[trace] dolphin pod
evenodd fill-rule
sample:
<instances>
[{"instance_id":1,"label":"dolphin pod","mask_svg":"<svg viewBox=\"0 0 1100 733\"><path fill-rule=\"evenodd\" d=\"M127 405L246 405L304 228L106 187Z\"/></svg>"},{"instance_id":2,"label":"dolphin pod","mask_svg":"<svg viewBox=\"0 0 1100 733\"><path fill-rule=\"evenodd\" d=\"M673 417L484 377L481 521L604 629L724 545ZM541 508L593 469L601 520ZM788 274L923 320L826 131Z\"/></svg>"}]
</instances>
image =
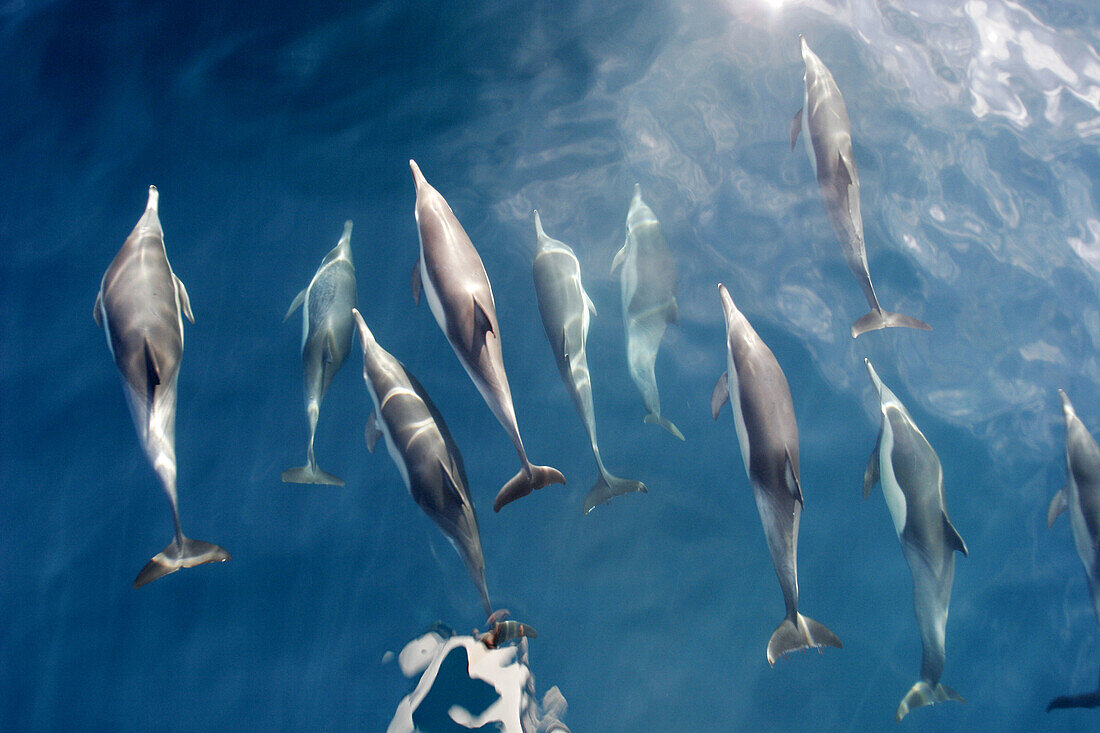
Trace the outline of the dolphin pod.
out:
<instances>
[{"instance_id":1,"label":"dolphin pod","mask_svg":"<svg viewBox=\"0 0 1100 733\"><path fill-rule=\"evenodd\" d=\"M404 365L379 345L358 310L352 310L363 352L363 376L374 406L365 431L367 446L372 453L379 437L384 436L389 454L398 468L412 498L443 532L461 557L478 592L487 616L493 613L485 581L484 561L475 509L471 499L461 455L441 415L420 383L405 369Z\"/></svg>"},{"instance_id":2,"label":"dolphin pod","mask_svg":"<svg viewBox=\"0 0 1100 733\"><path fill-rule=\"evenodd\" d=\"M642 482L615 477L604 467L597 442L591 382L586 353L586 345L590 321L597 311L582 284L579 262L570 246L548 236L543 229L539 215L535 210L534 217L537 241L533 269L535 291L545 331L562 379L586 428L599 476L586 498L583 510L586 514L599 504L626 493L648 491Z\"/></svg>"},{"instance_id":3,"label":"dolphin pod","mask_svg":"<svg viewBox=\"0 0 1100 733\"><path fill-rule=\"evenodd\" d=\"M920 679L912 687L898 706L895 718L899 723L911 709L947 700L965 701L957 692L939 682L945 662L945 631L954 573L956 551L968 556L966 545L948 518L945 504L942 468L937 455L902 403L881 380L868 359L865 364L878 398L882 421L876 445L866 468L862 496L867 497L876 483L880 484L914 582L914 603L923 649Z\"/></svg>"},{"instance_id":4,"label":"dolphin pod","mask_svg":"<svg viewBox=\"0 0 1100 733\"><path fill-rule=\"evenodd\" d=\"M230 554L216 545L186 537L182 532L178 506L175 431L178 374L184 345L183 317L194 323L188 294L181 280L173 273L166 254L163 233L158 214L158 190L150 185L146 209L103 276L93 311L95 322L105 330L107 343L123 381L125 395L140 441L169 501L175 532L173 541L145 565L134 581L135 589L181 568L230 560Z\"/></svg>"},{"instance_id":5,"label":"dolphin pod","mask_svg":"<svg viewBox=\"0 0 1100 733\"><path fill-rule=\"evenodd\" d=\"M494 502L494 511L498 511L505 505L551 483L566 483L563 474L553 467L533 465L528 459L520 436L501 352L500 334L491 287L480 256L443 196L428 183L415 162L409 160L416 192L415 216L418 227L420 247L418 260L413 270L412 285L414 299L418 304L422 287L425 293L432 313L463 366L486 402L511 439L522 463L520 471L501 488Z\"/></svg>"},{"instance_id":6,"label":"dolphin pod","mask_svg":"<svg viewBox=\"0 0 1100 733\"><path fill-rule=\"evenodd\" d=\"M846 263L857 280L871 310L855 322L850 331L853 339L868 331L891 327L906 327L924 330L932 330L925 322L903 314L882 310L870 279L866 255L859 195L859 179L852 150L851 127L845 103L830 71L809 47L804 37L799 35L801 51L805 66L805 90L803 107L797 112L791 123L790 142L793 151L800 131L805 127L804 143L815 172L829 220L840 242Z\"/></svg>"},{"instance_id":7,"label":"dolphin pod","mask_svg":"<svg viewBox=\"0 0 1100 733\"><path fill-rule=\"evenodd\" d=\"M334 377L345 361L349 353L353 326L351 312L356 303L355 273L350 245L352 222L347 220L337 245L327 254L307 287L297 294L284 317L284 322L301 306L303 313L302 336L302 359L304 375L306 412L309 431L306 465L284 471L281 477L284 482L312 484L345 485L343 480L320 469L317 465L314 452L314 441L321 403Z\"/></svg>"},{"instance_id":8,"label":"dolphin pod","mask_svg":"<svg viewBox=\"0 0 1100 733\"><path fill-rule=\"evenodd\" d=\"M797 543L803 500L800 482L798 431L787 380L775 357L734 303L727 289L719 283L719 292L725 318L727 339L727 371L719 378L711 398L711 414L716 420L722 406L729 400L734 415L736 432L746 473L750 481L786 606L786 616L773 634L767 646L767 660L772 665L783 655L800 649L825 646L842 647L841 642L828 628L798 612Z\"/></svg>"},{"instance_id":9,"label":"dolphin pod","mask_svg":"<svg viewBox=\"0 0 1100 733\"><path fill-rule=\"evenodd\" d=\"M1067 469L1066 485L1055 494L1048 508L1048 526L1052 527L1059 514L1067 511L1074 542L1084 568L1096 616L1100 620L1100 563L1097 556L1100 551L1100 448L1079 418L1065 392L1059 389L1065 424L1065 449ZM1047 709L1100 706L1100 685L1096 691L1078 695L1057 697L1050 702Z\"/></svg>"},{"instance_id":10,"label":"dolphin pod","mask_svg":"<svg viewBox=\"0 0 1100 733\"><path fill-rule=\"evenodd\" d=\"M627 229L625 245L615 255L611 268L612 275L620 269L621 298L630 375L641 394L647 411L644 422L660 425L680 440L684 440L682 433L671 421L661 416L660 401L655 375L655 360L667 326L678 322L675 264L655 214L642 198L640 184L635 184L626 224Z\"/></svg>"}]
</instances>

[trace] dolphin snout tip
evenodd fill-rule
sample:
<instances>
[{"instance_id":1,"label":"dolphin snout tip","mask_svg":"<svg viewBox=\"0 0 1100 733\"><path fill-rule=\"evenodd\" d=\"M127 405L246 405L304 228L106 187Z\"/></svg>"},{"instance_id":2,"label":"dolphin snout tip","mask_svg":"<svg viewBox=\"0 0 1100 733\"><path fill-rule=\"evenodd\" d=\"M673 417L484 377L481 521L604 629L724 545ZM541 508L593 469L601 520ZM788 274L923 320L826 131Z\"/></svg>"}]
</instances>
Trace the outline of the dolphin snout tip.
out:
<instances>
[{"instance_id":1,"label":"dolphin snout tip","mask_svg":"<svg viewBox=\"0 0 1100 733\"><path fill-rule=\"evenodd\" d=\"M1061 388L1058 391L1064 413L1068 416L1076 414L1074 408L1066 393Z\"/></svg>"}]
</instances>

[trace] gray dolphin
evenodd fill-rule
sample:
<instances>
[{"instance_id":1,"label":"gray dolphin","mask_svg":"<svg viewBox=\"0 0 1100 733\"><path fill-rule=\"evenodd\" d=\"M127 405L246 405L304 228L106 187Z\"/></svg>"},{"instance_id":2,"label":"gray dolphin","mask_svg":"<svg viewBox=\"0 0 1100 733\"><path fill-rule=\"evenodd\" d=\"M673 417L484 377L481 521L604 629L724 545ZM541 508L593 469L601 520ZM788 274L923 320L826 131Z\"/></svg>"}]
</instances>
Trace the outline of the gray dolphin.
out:
<instances>
[{"instance_id":1,"label":"gray dolphin","mask_svg":"<svg viewBox=\"0 0 1100 733\"><path fill-rule=\"evenodd\" d=\"M913 579L915 609L923 648L921 676L899 704L895 718L899 722L911 709L947 700L965 701L956 691L939 683L945 662L945 629L954 574L956 550L968 557L966 545L949 520L945 506L942 468L937 455L898 398L882 382L869 361L864 361L879 398L882 422L876 445L866 468L863 487L864 499L869 495L875 483L880 484Z\"/></svg>"},{"instance_id":2,"label":"gray dolphin","mask_svg":"<svg viewBox=\"0 0 1100 733\"><path fill-rule=\"evenodd\" d=\"M182 532L178 508L177 487L177 468L174 443L178 372L183 351L183 316L193 323L194 319L185 287L172 270L167 258L162 230L158 215L158 190L150 185L147 206L144 213L104 274L93 312L94 321L105 330L108 345L123 380L125 395L140 441L170 503L176 537L164 550L149 561L134 581L135 588L184 567L230 560L229 552L213 544L188 538Z\"/></svg>"},{"instance_id":3,"label":"gray dolphin","mask_svg":"<svg viewBox=\"0 0 1100 733\"><path fill-rule=\"evenodd\" d=\"M771 665L784 654L804 648L830 646L842 648L841 642L826 626L798 613L797 542L803 499L800 483L798 430L787 380L775 357L734 303L726 288L718 284L725 319L727 340L727 370L718 380L711 397L712 415L716 420L725 401L730 401L743 462L750 481L786 606L786 616L768 641L767 658Z\"/></svg>"},{"instance_id":4,"label":"gray dolphin","mask_svg":"<svg viewBox=\"0 0 1100 733\"><path fill-rule=\"evenodd\" d=\"M1069 520L1076 548L1085 570L1095 612L1100 621L1100 539L1100 448L1076 414L1073 406L1064 392L1059 390L1064 414L1066 434L1065 444L1067 468L1067 480L1065 486L1055 494L1048 509L1048 526L1053 526L1055 519L1064 511L1069 510ZM1075 707L1100 707L1100 688L1096 691L1079 695L1058 697L1051 701L1047 709Z\"/></svg>"},{"instance_id":5,"label":"gray dolphin","mask_svg":"<svg viewBox=\"0 0 1100 733\"><path fill-rule=\"evenodd\" d=\"M804 104L792 120L790 134L791 149L793 150L800 130L806 128L805 147L815 172L829 220L840 242L845 259L862 290L872 311L856 321L850 330L853 338L865 332L890 327L907 327L931 331L930 325L904 314L887 312L881 308L870 279L866 255L859 196L859 179L852 151L851 128L845 103L830 71L809 47L804 37L800 35L801 52L805 65L805 83Z\"/></svg>"},{"instance_id":6,"label":"gray dolphin","mask_svg":"<svg viewBox=\"0 0 1100 733\"><path fill-rule=\"evenodd\" d=\"M345 222L343 233L336 246L327 254L307 287L297 294L284 318L284 322L301 306L303 311L302 338L302 359L304 374L306 411L309 429L306 465L283 471L281 478L285 482L344 486L343 480L320 469L317 465L314 452L314 441L321 402L334 377L345 361L350 349L353 327L351 312L356 304L357 292L350 240L353 223L349 220Z\"/></svg>"},{"instance_id":7,"label":"gray dolphin","mask_svg":"<svg viewBox=\"0 0 1100 733\"><path fill-rule=\"evenodd\" d=\"M469 491L461 455L441 415L420 383L405 369L404 365L379 345L358 310L353 310L364 358L363 375L374 406L366 427L365 435L368 449L373 453L379 436L384 436L389 454L398 468L412 498L444 533L460 555L479 593L487 616L492 614L484 573L484 562L476 514Z\"/></svg>"},{"instance_id":8,"label":"gray dolphin","mask_svg":"<svg viewBox=\"0 0 1100 733\"><path fill-rule=\"evenodd\" d=\"M678 322L676 295L676 267L655 214L642 198L640 184L635 184L626 224L627 230L625 243L612 260L611 273L621 268L620 278L622 309L626 335L628 363L631 377L641 394L648 413L643 420L647 423L660 425L682 441L685 437L672 422L660 415L660 403L654 370L657 353L667 326Z\"/></svg>"},{"instance_id":9,"label":"gray dolphin","mask_svg":"<svg viewBox=\"0 0 1100 733\"><path fill-rule=\"evenodd\" d=\"M410 161L416 192L415 216L418 226L420 247L418 260L413 270L412 285L414 299L418 304L422 285L433 315L471 379L498 420L510 436L522 464L520 471L501 488L494 502L494 511L498 511L505 505L551 483L565 483L563 475L554 467L533 465L528 459L520 436L501 352L500 334L491 287L480 256L443 196L426 181L415 161Z\"/></svg>"},{"instance_id":10,"label":"gray dolphin","mask_svg":"<svg viewBox=\"0 0 1100 733\"><path fill-rule=\"evenodd\" d=\"M586 428L600 477L585 498L584 509L585 515L597 505L625 493L648 491L643 483L614 476L607 471L602 461L597 443L591 383L586 354L586 344L590 321L597 311L582 284L579 263L572 249L567 245L546 235L542 227L539 213L534 211L537 240L537 249L533 265L534 284L542 321L563 381Z\"/></svg>"}]
</instances>

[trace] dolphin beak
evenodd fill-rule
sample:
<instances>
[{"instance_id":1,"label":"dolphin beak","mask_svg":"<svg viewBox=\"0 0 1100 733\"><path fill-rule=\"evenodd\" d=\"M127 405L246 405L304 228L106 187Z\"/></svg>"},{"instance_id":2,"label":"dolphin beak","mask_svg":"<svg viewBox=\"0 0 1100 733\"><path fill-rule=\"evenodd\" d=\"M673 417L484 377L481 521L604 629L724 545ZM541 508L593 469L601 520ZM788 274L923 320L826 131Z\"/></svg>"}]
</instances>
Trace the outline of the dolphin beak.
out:
<instances>
[{"instance_id":1,"label":"dolphin beak","mask_svg":"<svg viewBox=\"0 0 1100 733\"><path fill-rule=\"evenodd\" d=\"M868 373L873 385L875 388L880 400L881 399L883 384L876 371L870 362L866 357L864 360Z\"/></svg>"},{"instance_id":2,"label":"dolphin beak","mask_svg":"<svg viewBox=\"0 0 1100 733\"><path fill-rule=\"evenodd\" d=\"M534 220L536 231L536 236L541 239L545 234L541 223L541 219L538 211L534 209Z\"/></svg>"},{"instance_id":3,"label":"dolphin beak","mask_svg":"<svg viewBox=\"0 0 1100 733\"><path fill-rule=\"evenodd\" d=\"M159 193L157 189L154 185L150 185L148 191L147 210L158 211Z\"/></svg>"},{"instance_id":4,"label":"dolphin beak","mask_svg":"<svg viewBox=\"0 0 1100 733\"><path fill-rule=\"evenodd\" d=\"M1058 393L1061 400L1064 416L1067 422L1076 416L1075 410L1067 395L1063 390L1059 389Z\"/></svg>"},{"instance_id":5,"label":"dolphin beak","mask_svg":"<svg viewBox=\"0 0 1100 733\"><path fill-rule=\"evenodd\" d=\"M372 333L367 326L364 319L358 309L353 308L352 313L356 323L360 339L364 351L366 353L367 345L375 340Z\"/></svg>"},{"instance_id":6,"label":"dolphin beak","mask_svg":"<svg viewBox=\"0 0 1100 733\"><path fill-rule=\"evenodd\" d=\"M635 183L633 191L632 204L633 205L642 201L642 194L641 190L640 183Z\"/></svg>"},{"instance_id":7,"label":"dolphin beak","mask_svg":"<svg viewBox=\"0 0 1100 733\"><path fill-rule=\"evenodd\" d=\"M414 160L410 159L409 163L412 173L414 181L414 186L418 191L422 185L426 183L426 180L417 164Z\"/></svg>"},{"instance_id":8,"label":"dolphin beak","mask_svg":"<svg viewBox=\"0 0 1100 733\"><path fill-rule=\"evenodd\" d=\"M737 309L727 288L722 283L718 283L718 288L726 324L728 330L731 318L731 314L735 312Z\"/></svg>"}]
</instances>

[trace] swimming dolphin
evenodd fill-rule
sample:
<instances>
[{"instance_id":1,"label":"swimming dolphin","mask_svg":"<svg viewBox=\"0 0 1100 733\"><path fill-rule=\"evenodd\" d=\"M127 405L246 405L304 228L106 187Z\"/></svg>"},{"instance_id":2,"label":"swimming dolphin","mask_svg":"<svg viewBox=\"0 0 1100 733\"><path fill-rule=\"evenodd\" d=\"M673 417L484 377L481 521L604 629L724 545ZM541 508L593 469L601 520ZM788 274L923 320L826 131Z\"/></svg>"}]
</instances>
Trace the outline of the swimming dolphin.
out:
<instances>
[{"instance_id":1,"label":"swimming dolphin","mask_svg":"<svg viewBox=\"0 0 1100 733\"><path fill-rule=\"evenodd\" d=\"M280 478L285 482L344 486L344 480L319 469L314 454L314 440L321 402L334 377L345 361L350 349L353 326L351 312L356 303L357 292L350 240L353 223L345 222L343 233L336 246L327 254L307 287L298 293L284 317L284 322L301 306L303 311L302 338L302 360L304 372L306 412L309 428L306 466L285 470Z\"/></svg>"},{"instance_id":2,"label":"swimming dolphin","mask_svg":"<svg viewBox=\"0 0 1100 733\"><path fill-rule=\"evenodd\" d=\"M1100 551L1100 448L1076 414L1073 406L1064 392L1059 389L1066 428L1066 446L1067 480L1065 486L1055 494L1048 509L1048 526L1052 526L1059 515L1068 509L1071 529L1077 550L1084 567L1097 618L1100 620L1100 563L1097 558ZM1062 696L1051 701L1047 709L1075 707L1100 707L1100 688L1094 692L1071 696Z\"/></svg>"},{"instance_id":3,"label":"swimming dolphin","mask_svg":"<svg viewBox=\"0 0 1100 733\"><path fill-rule=\"evenodd\" d=\"M534 284L542 321L563 381L586 428L600 477L585 498L584 509L585 515L599 504L626 493L648 491L641 482L615 477L607 471L602 461L597 443L591 383L586 354L586 344L590 321L597 311L582 284L579 263L572 249L567 245L545 234L537 210L534 214L537 240L537 249L533 265Z\"/></svg>"},{"instance_id":4,"label":"swimming dolphin","mask_svg":"<svg viewBox=\"0 0 1100 733\"><path fill-rule=\"evenodd\" d=\"M108 346L122 377L126 399L141 443L169 501L176 537L164 550L149 561L134 581L135 588L184 567L230 560L229 552L213 544L188 538L182 532L178 509L177 486L177 467L174 443L178 372L183 351L183 316L193 323L194 319L185 287L172 270L168 261L158 211L158 190L150 185L146 210L103 276L93 311L94 322L105 329Z\"/></svg>"},{"instance_id":5,"label":"swimming dolphin","mask_svg":"<svg viewBox=\"0 0 1100 733\"><path fill-rule=\"evenodd\" d=\"M931 331L927 324L910 316L886 311L881 308L870 279L866 255L859 196L859 179L852 151L850 123L844 100L829 70L809 47L804 37L800 35L801 52L805 65L805 83L804 104L792 120L790 134L791 149L793 150L800 130L806 128L805 147L815 172L829 220L840 242L846 262L862 289L871 311L856 321L850 330L853 338L865 332L890 327L907 327Z\"/></svg>"},{"instance_id":6,"label":"swimming dolphin","mask_svg":"<svg viewBox=\"0 0 1100 733\"><path fill-rule=\"evenodd\" d=\"M620 267L621 300L625 327L630 375L641 393L648 413L643 422L660 425L682 441L685 437L672 422L660 415L660 403L654 370L657 353L667 326L678 322L675 264L654 212L642 199L640 184L635 184L632 200L627 217L627 231L625 244L615 255L611 268L612 275Z\"/></svg>"},{"instance_id":7,"label":"swimming dolphin","mask_svg":"<svg viewBox=\"0 0 1100 733\"><path fill-rule=\"evenodd\" d=\"M750 481L786 606L786 616L768 641L767 658L771 665L784 654L804 648L827 646L842 648L841 642L827 627L798 612L797 543L803 499L800 483L798 431L787 381L775 357L733 302L726 287L718 285L725 318L727 338L727 370L718 380L711 397L712 415L716 420L725 401L730 401L743 462Z\"/></svg>"},{"instance_id":8,"label":"swimming dolphin","mask_svg":"<svg viewBox=\"0 0 1100 733\"><path fill-rule=\"evenodd\" d=\"M494 502L494 511L498 511L505 505L551 483L565 483L563 475L556 468L534 465L528 460L519 432L501 351L500 334L491 287L480 256L443 196L426 181L415 161L410 161L416 192L415 216L418 226L420 246L419 257L413 271L412 286L414 299L418 304L422 285L433 315L471 379L498 420L510 436L522 464L520 471L503 486Z\"/></svg>"},{"instance_id":9,"label":"swimming dolphin","mask_svg":"<svg viewBox=\"0 0 1100 733\"><path fill-rule=\"evenodd\" d=\"M936 454L901 402L882 382L869 361L864 361L879 400L882 422L876 445L865 471L863 497L867 498L876 482L880 484L914 582L914 604L923 647L921 676L901 701L894 718L899 722L911 709L947 700L965 701L956 691L939 683L945 662L945 629L954 574L956 550L968 557L966 545L949 520L945 506L942 467Z\"/></svg>"},{"instance_id":10,"label":"swimming dolphin","mask_svg":"<svg viewBox=\"0 0 1100 733\"><path fill-rule=\"evenodd\" d=\"M470 496L461 455L441 415L422 386L399 361L379 345L358 310L353 310L364 358L363 376L375 408L368 420L365 435L368 449L373 453L379 436L384 436L389 454L398 468L412 498L444 533L461 557L480 595L486 614L492 614L484 573L484 561L475 509Z\"/></svg>"}]
</instances>

